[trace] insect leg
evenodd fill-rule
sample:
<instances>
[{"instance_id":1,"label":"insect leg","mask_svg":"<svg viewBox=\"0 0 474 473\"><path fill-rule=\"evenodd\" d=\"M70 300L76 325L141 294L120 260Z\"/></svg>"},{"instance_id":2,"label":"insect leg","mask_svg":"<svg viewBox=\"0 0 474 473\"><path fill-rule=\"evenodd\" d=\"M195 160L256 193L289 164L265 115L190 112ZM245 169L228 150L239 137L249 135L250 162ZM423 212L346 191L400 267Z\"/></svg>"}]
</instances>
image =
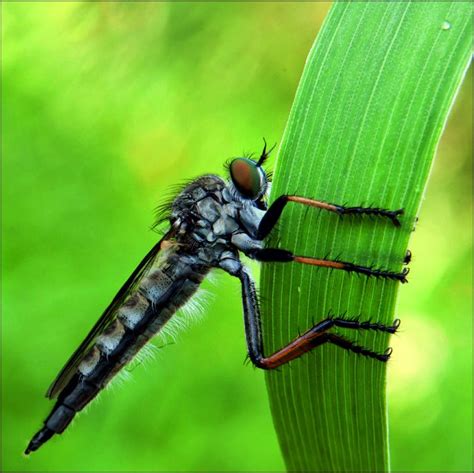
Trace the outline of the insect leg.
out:
<instances>
[{"instance_id":1,"label":"insect leg","mask_svg":"<svg viewBox=\"0 0 474 473\"><path fill-rule=\"evenodd\" d=\"M364 330L371 330L385 332L393 334L397 331L400 325L400 319L395 319L392 325L388 326L377 322L365 321L361 321L356 318L352 319L341 317L329 317L319 324L326 323L328 328L330 328L334 326L347 329Z\"/></svg>"},{"instance_id":2,"label":"insect leg","mask_svg":"<svg viewBox=\"0 0 474 473\"><path fill-rule=\"evenodd\" d=\"M261 240L267 236L273 228L279 219L285 207L288 202L293 202L308 206L322 209L342 215L371 215L389 218L395 226L399 227L400 223L398 217L403 214L403 209L393 210L395 211L380 208L368 207L348 207L340 205L327 203L325 202L304 197L292 195L282 195L275 200L270 206L260 223L257 233L257 238Z\"/></svg>"},{"instance_id":3,"label":"insect leg","mask_svg":"<svg viewBox=\"0 0 474 473\"><path fill-rule=\"evenodd\" d=\"M407 282L406 277L409 271L408 268L404 268L403 271L398 273L375 268L357 265L353 263L336 260L317 259L312 257L298 256L287 250L274 248L256 249L250 253L250 256L258 261L265 262L296 262L311 265L347 271L365 275L369 277L377 277L387 279L397 280L403 283Z\"/></svg>"},{"instance_id":4,"label":"insect leg","mask_svg":"<svg viewBox=\"0 0 474 473\"><path fill-rule=\"evenodd\" d=\"M390 357L393 349L389 347L383 354L377 353L358 345L355 343L341 336L331 333L326 334L327 342L351 351L357 354L363 355L383 362L387 362Z\"/></svg>"},{"instance_id":5,"label":"insect leg","mask_svg":"<svg viewBox=\"0 0 474 473\"><path fill-rule=\"evenodd\" d=\"M388 360L390 352L379 354L351 342L339 336L326 332L333 326L344 319L327 319L319 323L284 347L269 356L264 355L263 341L261 329L260 312L254 283L248 274L243 270L237 276L241 279L246 339L248 347L249 357L254 365L262 369L274 369L295 359L307 352L327 342L332 343L346 349L384 362ZM351 328L369 328L361 325L360 327L351 326Z\"/></svg>"}]
</instances>

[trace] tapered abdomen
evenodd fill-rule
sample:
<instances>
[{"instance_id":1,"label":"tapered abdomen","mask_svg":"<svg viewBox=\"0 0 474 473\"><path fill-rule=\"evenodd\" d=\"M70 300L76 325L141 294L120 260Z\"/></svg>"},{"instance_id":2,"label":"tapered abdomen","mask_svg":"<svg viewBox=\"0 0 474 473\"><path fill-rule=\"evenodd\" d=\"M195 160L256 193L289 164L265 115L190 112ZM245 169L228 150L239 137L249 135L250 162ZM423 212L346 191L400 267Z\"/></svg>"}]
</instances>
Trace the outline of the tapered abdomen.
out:
<instances>
[{"instance_id":1,"label":"tapered abdomen","mask_svg":"<svg viewBox=\"0 0 474 473\"><path fill-rule=\"evenodd\" d=\"M44 422L44 427L33 437L26 450L26 454L36 450L54 435L62 433L70 423L77 412L81 411L108 383L169 320L172 316L197 290L207 271L195 272L188 267L169 276L160 269L153 269L143 277L137 287L117 310L116 316L97 338L78 366L76 372L58 396L56 404L51 413Z\"/></svg>"}]
</instances>

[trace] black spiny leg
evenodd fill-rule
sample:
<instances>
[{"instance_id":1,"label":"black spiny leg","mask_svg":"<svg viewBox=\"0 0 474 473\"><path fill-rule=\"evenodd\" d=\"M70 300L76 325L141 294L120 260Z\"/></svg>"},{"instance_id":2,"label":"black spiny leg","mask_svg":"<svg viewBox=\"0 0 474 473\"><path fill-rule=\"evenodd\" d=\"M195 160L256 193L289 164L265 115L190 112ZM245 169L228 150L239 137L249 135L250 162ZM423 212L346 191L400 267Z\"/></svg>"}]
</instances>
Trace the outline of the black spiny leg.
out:
<instances>
[{"instance_id":1,"label":"black spiny leg","mask_svg":"<svg viewBox=\"0 0 474 473\"><path fill-rule=\"evenodd\" d=\"M288 202L293 202L325 210L336 213L341 216L346 215L370 215L382 217L390 219L395 226L399 227L400 223L398 217L403 214L403 209L393 210L395 211L380 208L366 207L347 207L340 205L327 203L325 202L298 196L290 195L282 195L273 202L262 219L257 232L257 238L262 241L271 231L279 219L285 207Z\"/></svg>"},{"instance_id":2,"label":"black spiny leg","mask_svg":"<svg viewBox=\"0 0 474 473\"><path fill-rule=\"evenodd\" d=\"M353 263L336 260L317 259L312 257L298 256L287 250L274 248L263 248L265 249L254 250L248 253L249 256L261 262L280 262L284 263L291 262L296 262L304 264L341 270L362 274L366 276L386 279L397 280L403 283L407 282L406 277L409 271L408 268L404 268L402 272L398 273L375 268L357 265Z\"/></svg>"},{"instance_id":3,"label":"black spiny leg","mask_svg":"<svg viewBox=\"0 0 474 473\"><path fill-rule=\"evenodd\" d=\"M330 333L326 334L327 342L361 355L376 359L380 361L384 362L388 361L393 350L389 347L383 354L379 354L367 349L352 342L341 336Z\"/></svg>"},{"instance_id":4,"label":"black spiny leg","mask_svg":"<svg viewBox=\"0 0 474 473\"><path fill-rule=\"evenodd\" d=\"M354 318L334 317L330 316L318 324L318 326L325 330L334 327L353 329L371 330L389 333L394 334L398 329L400 325L400 320L396 318L391 326L387 326L383 324L377 322L373 322L369 320L361 322L358 318Z\"/></svg>"},{"instance_id":5,"label":"black spiny leg","mask_svg":"<svg viewBox=\"0 0 474 473\"><path fill-rule=\"evenodd\" d=\"M385 326L379 323L365 322L360 322L354 319L336 318L331 317L320 322L284 347L269 356L265 357L261 330L260 313L254 283L248 274L243 270L237 275L241 279L245 329L249 357L254 365L262 369L274 369L295 359L307 352L327 342L361 355L384 362L388 360L391 353L391 348L382 354L360 346L338 335L327 332L333 326L344 328L374 330L383 332L394 333L400 324L397 319L392 326Z\"/></svg>"}]
</instances>

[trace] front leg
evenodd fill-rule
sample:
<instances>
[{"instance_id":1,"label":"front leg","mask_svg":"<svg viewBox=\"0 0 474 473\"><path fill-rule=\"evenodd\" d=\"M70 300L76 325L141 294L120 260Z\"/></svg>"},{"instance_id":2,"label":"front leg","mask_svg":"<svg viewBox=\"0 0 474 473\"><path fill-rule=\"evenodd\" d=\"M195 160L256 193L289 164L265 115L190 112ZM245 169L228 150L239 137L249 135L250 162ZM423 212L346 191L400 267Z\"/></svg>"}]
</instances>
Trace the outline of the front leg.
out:
<instances>
[{"instance_id":1,"label":"front leg","mask_svg":"<svg viewBox=\"0 0 474 473\"><path fill-rule=\"evenodd\" d=\"M380 208L368 207L347 207L342 205L332 204L321 201L293 195L282 195L275 200L268 209L261 221L258 228L257 238L262 241L271 231L279 219L285 207L288 202L293 202L308 206L317 208L336 213L339 215L371 215L389 218L395 226L399 227L400 223L397 217L403 214L403 209L393 211Z\"/></svg>"}]
</instances>

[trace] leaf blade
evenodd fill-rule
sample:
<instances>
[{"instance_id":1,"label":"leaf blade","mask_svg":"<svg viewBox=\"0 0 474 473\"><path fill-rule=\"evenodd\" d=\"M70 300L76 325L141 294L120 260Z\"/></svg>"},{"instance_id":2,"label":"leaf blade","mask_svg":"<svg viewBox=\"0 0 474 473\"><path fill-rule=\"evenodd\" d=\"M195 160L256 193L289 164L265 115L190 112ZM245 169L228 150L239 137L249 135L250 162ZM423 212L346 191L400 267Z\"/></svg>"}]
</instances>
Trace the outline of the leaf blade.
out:
<instances>
[{"instance_id":1,"label":"leaf blade","mask_svg":"<svg viewBox=\"0 0 474 473\"><path fill-rule=\"evenodd\" d=\"M455 3L431 4L348 2L334 5L310 54L295 99L280 150L271 198L290 193L351 205L374 204L388 208L405 207L404 228L397 232L386 221L340 221L334 216L293 206L285 210L280 226L271 236L268 247L281 241L281 246L305 255L335 257L339 255L366 265L376 261L377 265L399 271L419 207L435 149L456 91L460 84L470 56L470 5ZM387 471L388 457L385 387L385 368L372 361L360 360L335 348L325 346L287 366L279 373L267 373L267 383L275 425L288 468L292 470L339 471L354 470ZM393 282L367 280L295 266L264 265L262 273L263 316L267 354L278 349L313 324L312 317L320 321L328 312L358 314L386 323L393 319L398 288ZM383 352L388 338L369 334L349 335L360 343Z\"/></svg>"}]
</instances>

